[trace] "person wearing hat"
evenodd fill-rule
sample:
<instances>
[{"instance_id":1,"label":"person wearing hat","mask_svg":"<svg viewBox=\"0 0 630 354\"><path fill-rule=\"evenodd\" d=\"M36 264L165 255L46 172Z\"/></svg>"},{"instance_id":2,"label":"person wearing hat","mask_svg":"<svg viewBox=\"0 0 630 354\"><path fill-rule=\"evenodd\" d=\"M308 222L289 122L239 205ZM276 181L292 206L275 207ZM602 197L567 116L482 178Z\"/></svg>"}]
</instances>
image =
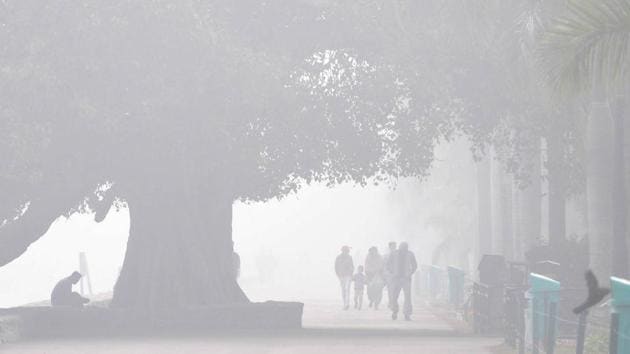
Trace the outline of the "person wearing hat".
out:
<instances>
[{"instance_id":1,"label":"person wearing hat","mask_svg":"<svg viewBox=\"0 0 630 354\"><path fill-rule=\"evenodd\" d=\"M73 286L78 283L82 276L78 271L74 271L71 275L58 281L51 294L51 305L54 307L62 306L73 307L81 307L90 301L90 300L71 290Z\"/></svg>"},{"instance_id":2,"label":"person wearing hat","mask_svg":"<svg viewBox=\"0 0 630 354\"><path fill-rule=\"evenodd\" d=\"M341 254L338 255L335 261L335 270L336 274L339 279L342 293L343 307L344 310L348 310L350 302L350 289L352 281L354 270L354 266L352 257L350 255L350 246L343 246L341 249Z\"/></svg>"}]
</instances>

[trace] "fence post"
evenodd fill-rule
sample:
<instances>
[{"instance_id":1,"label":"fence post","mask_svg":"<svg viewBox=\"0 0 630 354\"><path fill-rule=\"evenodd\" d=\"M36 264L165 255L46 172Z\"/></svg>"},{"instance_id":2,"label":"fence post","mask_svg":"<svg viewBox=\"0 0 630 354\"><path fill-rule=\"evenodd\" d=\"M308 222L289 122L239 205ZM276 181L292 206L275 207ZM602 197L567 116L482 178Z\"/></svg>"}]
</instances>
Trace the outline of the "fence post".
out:
<instances>
[{"instance_id":1,"label":"fence post","mask_svg":"<svg viewBox=\"0 0 630 354\"><path fill-rule=\"evenodd\" d=\"M609 353L612 354L616 354L620 353L618 350L618 335L619 317L617 313L612 313L611 316L611 326L610 330L609 349Z\"/></svg>"},{"instance_id":2,"label":"fence post","mask_svg":"<svg viewBox=\"0 0 630 354\"><path fill-rule=\"evenodd\" d=\"M612 299L612 306L611 331L610 336L611 340L610 347L610 353L613 354L630 353L630 281L628 280L615 277L611 277Z\"/></svg>"},{"instance_id":3,"label":"fence post","mask_svg":"<svg viewBox=\"0 0 630 354\"><path fill-rule=\"evenodd\" d=\"M526 331L525 316L525 307L526 301L524 292L519 292L518 305L518 320L517 324L518 324L517 330L518 334L518 354L525 354L526 348L526 342L525 335Z\"/></svg>"},{"instance_id":4,"label":"fence post","mask_svg":"<svg viewBox=\"0 0 630 354\"><path fill-rule=\"evenodd\" d=\"M547 342L547 354L553 354L555 350L556 338L556 325L557 307L558 303L553 301L549 303L549 308L547 313L548 317L548 324L546 336Z\"/></svg>"},{"instance_id":5,"label":"fence post","mask_svg":"<svg viewBox=\"0 0 630 354\"><path fill-rule=\"evenodd\" d=\"M586 331L586 321L588 314L588 310L585 310L580 314L579 319L578 330L576 344L576 354L584 354L585 335Z\"/></svg>"},{"instance_id":6,"label":"fence post","mask_svg":"<svg viewBox=\"0 0 630 354\"><path fill-rule=\"evenodd\" d=\"M532 353L535 354L539 354L539 343L540 323L538 319L538 315L536 313L537 304L535 303L539 300L532 298L532 334Z\"/></svg>"},{"instance_id":7,"label":"fence post","mask_svg":"<svg viewBox=\"0 0 630 354\"><path fill-rule=\"evenodd\" d=\"M553 351L555 344L555 312L553 315L553 320L551 320L551 313L557 306L559 299L560 283L550 278L534 273L530 273L529 282L531 286L530 292L531 296L532 326L532 347L533 353L539 353L540 340L544 339L545 349ZM553 341L554 345L550 345Z\"/></svg>"}]
</instances>

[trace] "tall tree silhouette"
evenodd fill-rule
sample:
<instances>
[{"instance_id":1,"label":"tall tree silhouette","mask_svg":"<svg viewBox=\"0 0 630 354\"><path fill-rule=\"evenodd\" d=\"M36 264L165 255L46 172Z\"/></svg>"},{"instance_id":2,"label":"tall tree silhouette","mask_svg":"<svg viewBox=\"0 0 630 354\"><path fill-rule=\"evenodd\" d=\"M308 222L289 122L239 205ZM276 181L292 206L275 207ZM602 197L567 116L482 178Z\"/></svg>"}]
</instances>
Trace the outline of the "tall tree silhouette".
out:
<instances>
[{"instance_id":1,"label":"tall tree silhouette","mask_svg":"<svg viewBox=\"0 0 630 354\"><path fill-rule=\"evenodd\" d=\"M0 166L1 221L0 232L0 267L20 256L61 215L95 210L96 220L102 221L112 205L128 205L132 221L124 264L114 292L113 306L153 309L165 306L201 305L248 301L231 275L231 235L232 205L235 200L265 200L286 195L305 183L317 181L333 184L352 181L363 184L384 179L425 174L433 158L433 143L446 133L453 108L443 103L438 110L432 98L402 79L400 68L366 53L387 52L380 37L354 30L355 23L338 16L325 19L331 2L323 1L236 2L172 1L141 2L117 0L96 4L88 1L43 3L11 0L0 3L0 147L3 162Z\"/></svg>"}]
</instances>

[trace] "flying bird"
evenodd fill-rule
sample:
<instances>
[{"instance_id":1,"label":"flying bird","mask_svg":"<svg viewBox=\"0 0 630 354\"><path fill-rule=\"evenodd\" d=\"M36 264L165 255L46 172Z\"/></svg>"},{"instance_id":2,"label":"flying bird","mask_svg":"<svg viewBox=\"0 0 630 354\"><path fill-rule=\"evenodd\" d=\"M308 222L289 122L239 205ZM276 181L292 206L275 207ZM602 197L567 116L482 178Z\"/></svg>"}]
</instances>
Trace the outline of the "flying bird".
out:
<instances>
[{"instance_id":1,"label":"flying bird","mask_svg":"<svg viewBox=\"0 0 630 354\"><path fill-rule=\"evenodd\" d=\"M599 287L598 281L594 274L591 270L586 270L585 277L588 289L588 296L585 302L573 309L574 314L579 314L584 311L602 301L610 292L610 288L605 288Z\"/></svg>"}]
</instances>

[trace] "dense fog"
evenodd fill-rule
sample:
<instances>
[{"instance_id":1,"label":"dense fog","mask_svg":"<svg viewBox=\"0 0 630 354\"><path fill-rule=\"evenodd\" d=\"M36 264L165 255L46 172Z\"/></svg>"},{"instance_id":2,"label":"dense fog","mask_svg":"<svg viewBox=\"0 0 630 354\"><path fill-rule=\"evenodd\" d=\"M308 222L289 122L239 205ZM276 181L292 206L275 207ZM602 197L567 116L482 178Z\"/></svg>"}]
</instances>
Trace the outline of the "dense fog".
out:
<instances>
[{"instance_id":1,"label":"dense fog","mask_svg":"<svg viewBox=\"0 0 630 354\"><path fill-rule=\"evenodd\" d=\"M468 175L474 172L474 164L465 141L454 144L444 144L439 149L432 175L425 180L404 179L388 185L370 185L363 187L352 184L346 184L332 188L321 185L304 186L300 191L280 199L257 203L236 202L234 206L233 235L236 250L241 256L242 266L239 282L254 301L265 301L271 299L300 301L334 299L338 296L334 265L334 259L342 245L352 246L352 255L358 263L364 261L368 247L377 246L385 253L388 241L409 242L421 263L432 264L435 250L441 244L448 241L452 252L437 259L437 263L443 264L474 251L472 241L475 232L474 211L474 187L468 180ZM16 306L47 300L56 281L79 267L79 252L85 252L88 263L93 294L103 298L110 296L123 260L129 229L129 214L126 208L118 210L112 208L103 223L94 223L92 214L73 214L69 218L61 217L52 225L50 230L19 259L0 269L0 281L13 290L0 292L0 307ZM464 258L459 264L469 268L473 259Z\"/></svg>"},{"instance_id":2,"label":"dense fog","mask_svg":"<svg viewBox=\"0 0 630 354\"><path fill-rule=\"evenodd\" d=\"M343 351L385 352L486 353L526 352L630 353L630 207L630 0L238 0L70 1L0 0L0 351L6 343L15 352L48 352L50 340L62 340L57 352L86 352L115 343L114 351L169 352L182 343L192 351L278 351L285 340L309 353L328 346Z\"/></svg>"}]
</instances>

